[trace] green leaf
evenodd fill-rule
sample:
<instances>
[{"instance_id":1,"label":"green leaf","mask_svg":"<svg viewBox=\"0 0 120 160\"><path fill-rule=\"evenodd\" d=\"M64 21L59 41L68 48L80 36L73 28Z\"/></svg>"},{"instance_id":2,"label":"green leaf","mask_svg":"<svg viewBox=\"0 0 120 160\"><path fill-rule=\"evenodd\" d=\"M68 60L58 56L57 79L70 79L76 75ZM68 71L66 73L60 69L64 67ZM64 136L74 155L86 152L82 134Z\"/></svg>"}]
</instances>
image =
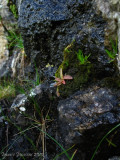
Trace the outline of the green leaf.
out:
<instances>
[{"instance_id":1,"label":"green leaf","mask_svg":"<svg viewBox=\"0 0 120 160\"><path fill-rule=\"evenodd\" d=\"M83 51L79 49L78 52L76 52L78 60L81 62L79 63L85 65L83 64L87 63L89 56L90 58L90 53L88 56L84 56L82 52Z\"/></svg>"},{"instance_id":2,"label":"green leaf","mask_svg":"<svg viewBox=\"0 0 120 160\"><path fill-rule=\"evenodd\" d=\"M105 134L103 138L101 139L94 152L90 160L93 160L97 151L98 151L98 149L104 140L105 138L106 140L106 137L116 129L119 127L120 127L120 123L118 124Z\"/></svg>"},{"instance_id":3,"label":"green leaf","mask_svg":"<svg viewBox=\"0 0 120 160\"><path fill-rule=\"evenodd\" d=\"M105 50L106 52L110 58L114 59L115 57L114 53L112 53L112 52L107 50L106 48Z\"/></svg>"},{"instance_id":4,"label":"green leaf","mask_svg":"<svg viewBox=\"0 0 120 160\"><path fill-rule=\"evenodd\" d=\"M113 142L106 138L106 139L110 146L111 144L113 147L117 147Z\"/></svg>"}]
</instances>

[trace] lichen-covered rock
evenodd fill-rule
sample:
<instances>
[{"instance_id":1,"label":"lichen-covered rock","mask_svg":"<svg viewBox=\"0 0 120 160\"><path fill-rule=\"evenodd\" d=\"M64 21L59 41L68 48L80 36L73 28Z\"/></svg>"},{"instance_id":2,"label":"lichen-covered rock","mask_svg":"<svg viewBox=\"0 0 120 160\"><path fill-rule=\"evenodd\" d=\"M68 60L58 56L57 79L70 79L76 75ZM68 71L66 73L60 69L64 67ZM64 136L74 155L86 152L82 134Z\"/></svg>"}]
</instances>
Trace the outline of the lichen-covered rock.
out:
<instances>
[{"instance_id":1,"label":"lichen-covered rock","mask_svg":"<svg viewBox=\"0 0 120 160\"><path fill-rule=\"evenodd\" d=\"M80 91L65 100L60 101L59 105L58 106L60 125L60 130L62 138L64 142L64 145L68 147L74 144L78 145L79 146L80 145L81 150L86 152L89 154L85 154L89 157L90 160L90 155L91 157L94 150L93 150L105 134L114 126L118 123L120 122L120 108L119 110L120 104L119 95L120 93L112 93L114 92L107 88L101 88L98 86L94 86L90 88L83 91ZM104 160L108 158L107 152ZM119 145L116 141L112 143L117 143L117 145ZM89 158L85 157L85 160ZM116 154L117 152L119 153L117 149ZM97 158L101 160L102 158L101 159L97 157Z\"/></svg>"}]
</instances>

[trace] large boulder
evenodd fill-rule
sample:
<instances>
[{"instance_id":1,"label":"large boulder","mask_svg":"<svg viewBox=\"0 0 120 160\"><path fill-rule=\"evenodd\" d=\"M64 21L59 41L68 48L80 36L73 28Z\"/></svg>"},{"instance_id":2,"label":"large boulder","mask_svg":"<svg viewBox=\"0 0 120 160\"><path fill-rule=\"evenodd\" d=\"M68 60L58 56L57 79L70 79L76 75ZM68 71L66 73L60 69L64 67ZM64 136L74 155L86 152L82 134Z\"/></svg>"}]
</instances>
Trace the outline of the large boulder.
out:
<instances>
[{"instance_id":1,"label":"large boulder","mask_svg":"<svg viewBox=\"0 0 120 160\"><path fill-rule=\"evenodd\" d=\"M44 67L48 62L56 66L59 66L63 59L63 52L64 48L70 44L74 39L76 48L75 51L78 51L80 48L86 56L91 52L91 61L98 65L96 65L96 69L101 69L105 70L106 68L102 65L106 65L108 61L105 52L104 41L105 43L105 29L107 25L107 21L103 18L101 12L98 13L95 1L83 0L65 0L57 1L59 0L54 1L48 0L23 0L21 3L19 15L19 20L18 22L23 36L26 54L30 58L31 62L36 62L37 66Z\"/></svg>"},{"instance_id":2,"label":"large boulder","mask_svg":"<svg viewBox=\"0 0 120 160\"><path fill-rule=\"evenodd\" d=\"M120 92L118 92L114 93L114 92L107 88L102 88L98 86L94 86L90 88L83 91L80 91L73 95L71 97L61 101L60 102L58 106L59 116L59 129L60 137L61 135L63 141L63 145L68 148L74 144L76 144L79 149L78 154L80 150L84 154L84 158L82 159L88 160L92 157L93 153L100 141L106 133L112 129L120 120L120 102L119 98ZM112 147L114 146L109 147L109 143L105 139L100 151L99 149L97 152L97 157L96 155L95 159L100 160L105 159L103 160L107 160L109 157L114 155L114 153L118 154L120 150L116 148L118 148L119 144L116 139L119 134L118 135L116 131L116 135L114 136L115 132L112 133L107 137L112 143L116 144L117 147ZM78 159L79 160L78 156L77 154L76 160ZM104 150L105 146L107 149ZM111 140L110 137L113 137Z\"/></svg>"}]
</instances>

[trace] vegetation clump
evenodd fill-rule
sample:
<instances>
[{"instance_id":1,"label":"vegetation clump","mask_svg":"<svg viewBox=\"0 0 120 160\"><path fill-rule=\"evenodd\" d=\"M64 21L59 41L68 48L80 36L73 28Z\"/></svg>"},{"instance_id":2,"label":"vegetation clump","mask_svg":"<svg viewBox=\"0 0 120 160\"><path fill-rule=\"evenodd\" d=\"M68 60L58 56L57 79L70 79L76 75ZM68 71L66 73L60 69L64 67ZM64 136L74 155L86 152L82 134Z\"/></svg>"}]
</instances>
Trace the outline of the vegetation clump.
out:
<instances>
[{"instance_id":1,"label":"vegetation clump","mask_svg":"<svg viewBox=\"0 0 120 160\"><path fill-rule=\"evenodd\" d=\"M14 18L18 19L18 11L16 6L13 2L12 0L8 0L8 5L10 9L10 10L12 13L14 17Z\"/></svg>"},{"instance_id":2,"label":"vegetation clump","mask_svg":"<svg viewBox=\"0 0 120 160\"><path fill-rule=\"evenodd\" d=\"M83 65L89 63L88 58L90 57L90 53L87 57L86 54L84 57L82 50L79 49L78 52L76 52L78 60L79 60L81 65Z\"/></svg>"},{"instance_id":3,"label":"vegetation clump","mask_svg":"<svg viewBox=\"0 0 120 160\"><path fill-rule=\"evenodd\" d=\"M58 86L60 95L65 97L69 95L78 90L87 84L87 83L90 79L91 74L92 72L93 66L88 60L90 54L85 56L83 56L83 54L80 55L81 52L77 52L76 49L75 45L75 41L72 42L72 43L67 46L64 50L63 60L57 71L55 75L55 77L60 77L60 69L62 68L63 73L68 75L72 75L70 76L74 78L73 79L72 81L66 81L66 85L64 85ZM81 57L83 59L80 61ZM80 57L80 59L79 60L78 56Z\"/></svg>"},{"instance_id":4,"label":"vegetation clump","mask_svg":"<svg viewBox=\"0 0 120 160\"><path fill-rule=\"evenodd\" d=\"M107 49L105 49L105 50L107 54L110 59L109 63L110 61L110 63L114 61L116 58L117 53L118 55L118 41L117 38L115 42L114 43L111 39L110 41L111 49L112 47L111 51Z\"/></svg>"},{"instance_id":5,"label":"vegetation clump","mask_svg":"<svg viewBox=\"0 0 120 160\"><path fill-rule=\"evenodd\" d=\"M57 78L56 76L55 80L56 82L54 86L57 86L57 92L56 93L58 97L60 96L59 91L58 85L59 86L63 84L65 85L66 84L65 80L70 80L74 78L69 75L65 75L63 76L62 68L60 68L60 78Z\"/></svg>"},{"instance_id":6,"label":"vegetation clump","mask_svg":"<svg viewBox=\"0 0 120 160\"><path fill-rule=\"evenodd\" d=\"M14 30L10 30L9 29L7 38L9 43L8 48L10 49L14 47L16 47L20 49L24 49L22 36L21 35L20 33L16 33Z\"/></svg>"}]
</instances>

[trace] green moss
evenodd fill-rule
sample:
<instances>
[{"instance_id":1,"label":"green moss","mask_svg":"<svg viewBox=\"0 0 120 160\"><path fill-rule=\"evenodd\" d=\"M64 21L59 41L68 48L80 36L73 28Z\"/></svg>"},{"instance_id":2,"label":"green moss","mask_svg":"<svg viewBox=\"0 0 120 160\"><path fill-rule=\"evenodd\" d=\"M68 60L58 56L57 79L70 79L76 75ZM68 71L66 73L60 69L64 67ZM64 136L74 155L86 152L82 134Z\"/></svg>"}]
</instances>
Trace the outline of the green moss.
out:
<instances>
[{"instance_id":1,"label":"green moss","mask_svg":"<svg viewBox=\"0 0 120 160\"><path fill-rule=\"evenodd\" d=\"M86 85L87 85L87 84L90 79L91 74L93 69L93 65L90 63L84 64L86 65L81 65L80 62L77 57L74 42L71 43L71 44L67 46L64 50L64 55L62 64L60 65L55 75L56 77L60 77L60 68L62 68L64 76L65 74L70 75L73 77L73 80L66 80L66 84L64 85L59 86L59 91L61 96L68 96L68 95L73 93L81 88ZM67 66L66 64L67 61Z\"/></svg>"},{"instance_id":2,"label":"green moss","mask_svg":"<svg viewBox=\"0 0 120 160\"><path fill-rule=\"evenodd\" d=\"M15 30L8 30L8 34L9 33L7 37L8 43L9 41L8 48L9 50L13 48L14 47L18 48L23 50L24 49L23 40L21 34L19 33L17 29Z\"/></svg>"}]
</instances>

